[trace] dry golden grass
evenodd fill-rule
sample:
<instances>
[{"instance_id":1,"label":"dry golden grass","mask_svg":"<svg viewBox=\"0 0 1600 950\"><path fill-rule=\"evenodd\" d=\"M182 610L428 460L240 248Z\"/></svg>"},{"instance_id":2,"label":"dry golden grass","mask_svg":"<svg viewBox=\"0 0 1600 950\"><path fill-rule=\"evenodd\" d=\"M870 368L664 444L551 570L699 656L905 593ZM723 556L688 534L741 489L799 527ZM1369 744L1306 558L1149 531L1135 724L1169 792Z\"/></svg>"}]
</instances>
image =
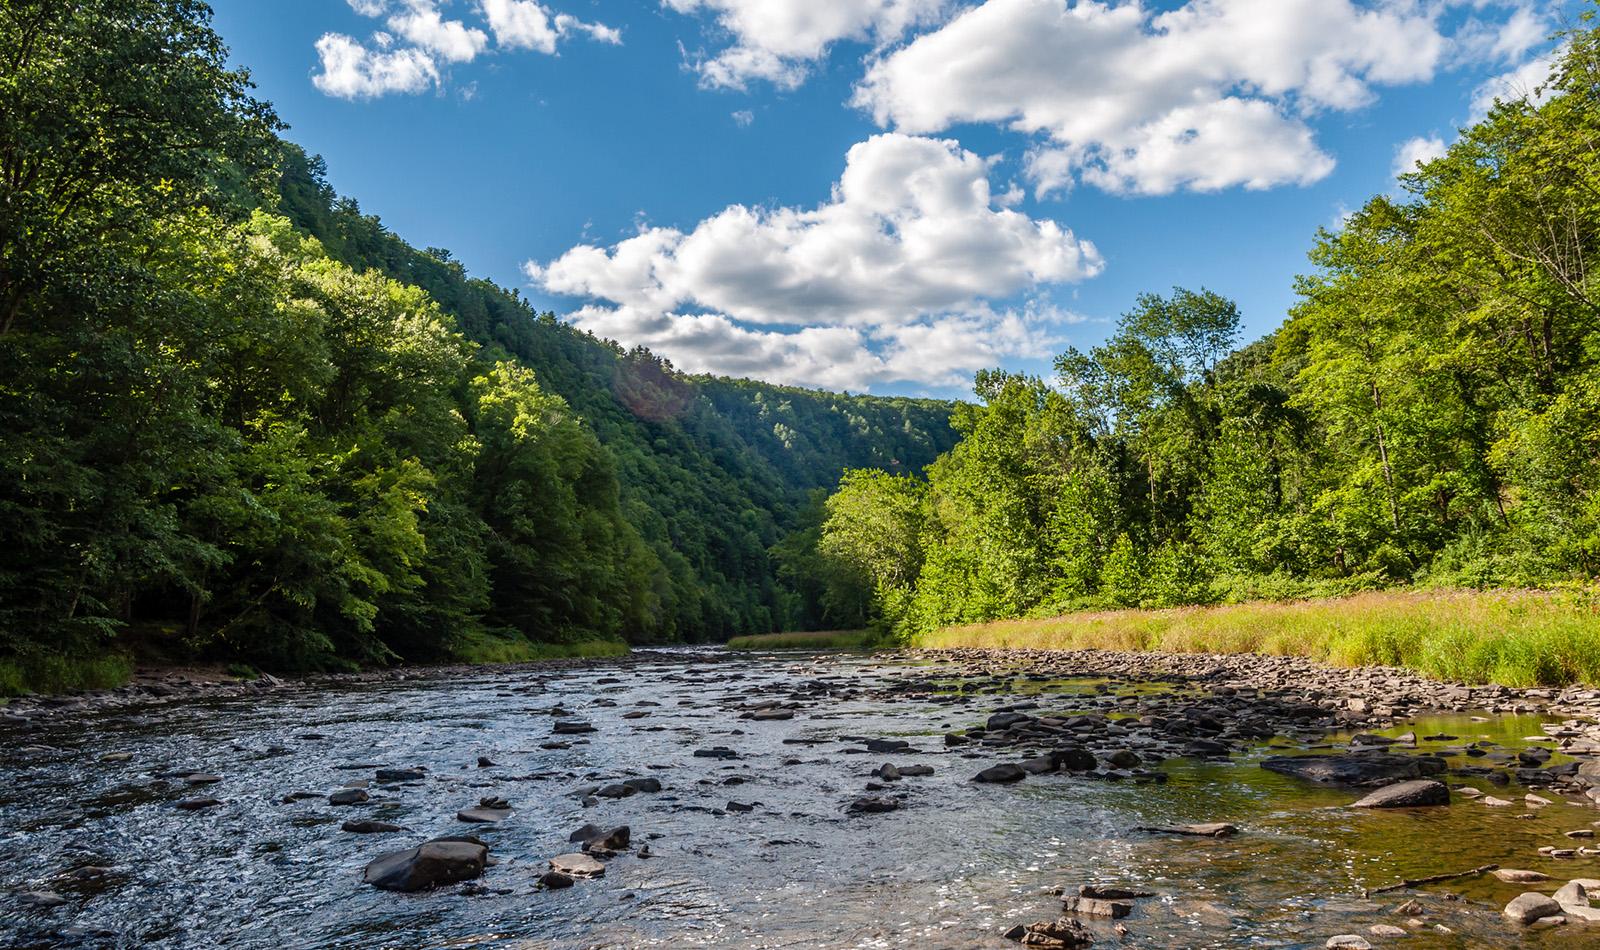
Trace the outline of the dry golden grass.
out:
<instances>
[{"instance_id":1,"label":"dry golden grass","mask_svg":"<svg viewBox=\"0 0 1600 950\"><path fill-rule=\"evenodd\" d=\"M1267 602L1160 610L1125 610L1076 613L1045 619L1005 621L947 628L912 638L911 646L941 648L1162 650L1172 652L1255 653L1302 656L1337 665L1402 665L1436 678L1472 682L1495 682L1513 686L1600 683L1600 598L1592 592L1493 591L1422 591L1365 593L1347 597L1281 603Z\"/></svg>"}]
</instances>

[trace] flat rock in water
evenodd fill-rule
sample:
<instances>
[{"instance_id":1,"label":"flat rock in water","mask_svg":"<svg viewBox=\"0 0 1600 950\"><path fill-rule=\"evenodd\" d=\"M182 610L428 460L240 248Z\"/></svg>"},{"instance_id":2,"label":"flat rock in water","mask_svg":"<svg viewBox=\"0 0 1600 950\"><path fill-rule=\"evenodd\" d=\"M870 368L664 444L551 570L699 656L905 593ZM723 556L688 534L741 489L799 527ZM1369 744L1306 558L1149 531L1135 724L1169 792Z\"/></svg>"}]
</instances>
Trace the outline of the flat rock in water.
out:
<instances>
[{"instance_id":1,"label":"flat rock in water","mask_svg":"<svg viewBox=\"0 0 1600 950\"><path fill-rule=\"evenodd\" d=\"M1448 787L1440 782L1428 779L1417 779L1382 787L1354 803L1351 807L1370 808L1404 808L1449 805L1450 799Z\"/></svg>"},{"instance_id":2,"label":"flat rock in water","mask_svg":"<svg viewBox=\"0 0 1600 950\"><path fill-rule=\"evenodd\" d=\"M1042 921L1027 925L1014 927L1004 935L1008 938L1017 941L1028 947L1043 948L1047 950L1066 950L1090 945L1094 938L1083 925L1073 918L1063 916L1054 921Z\"/></svg>"},{"instance_id":3,"label":"flat rock in water","mask_svg":"<svg viewBox=\"0 0 1600 950\"><path fill-rule=\"evenodd\" d=\"M221 801L215 798L207 797L201 798L193 798L180 800L176 803L176 807L182 810L192 811L201 810L221 805Z\"/></svg>"},{"instance_id":4,"label":"flat rock in water","mask_svg":"<svg viewBox=\"0 0 1600 950\"><path fill-rule=\"evenodd\" d=\"M390 769L386 768L376 770L376 780L381 783L392 783L424 780L426 774L422 769Z\"/></svg>"},{"instance_id":5,"label":"flat rock in water","mask_svg":"<svg viewBox=\"0 0 1600 950\"><path fill-rule=\"evenodd\" d=\"M581 853L570 853L550 858L550 864L553 872L575 878L594 878L603 877L605 873L605 865L591 856Z\"/></svg>"},{"instance_id":6,"label":"flat rock in water","mask_svg":"<svg viewBox=\"0 0 1600 950\"><path fill-rule=\"evenodd\" d=\"M586 722L565 720L556 722L553 727L553 734L563 735L591 733L597 731L594 726Z\"/></svg>"},{"instance_id":7,"label":"flat rock in water","mask_svg":"<svg viewBox=\"0 0 1600 950\"><path fill-rule=\"evenodd\" d=\"M1421 779L1428 775L1442 773L1447 766L1443 760L1425 756L1405 756L1385 754L1320 755L1270 757L1260 763L1264 769L1318 783L1356 787L1377 787L1407 780Z\"/></svg>"},{"instance_id":8,"label":"flat rock in water","mask_svg":"<svg viewBox=\"0 0 1600 950\"><path fill-rule=\"evenodd\" d=\"M894 811L899 808L899 802L893 798L874 796L866 796L851 802L846 811L853 813L885 813Z\"/></svg>"},{"instance_id":9,"label":"flat rock in water","mask_svg":"<svg viewBox=\"0 0 1600 950\"><path fill-rule=\"evenodd\" d=\"M1344 950L1372 950L1372 944L1367 940L1359 935L1351 934L1332 936L1324 944L1325 948Z\"/></svg>"},{"instance_id":10,"label":"flat rock in water","mask_svg":"<svg viewBox=\"0 0 1600 950\"><path fill-rule=\"evenodd\" d=\"M1023 780L1027 773L1024 768L1016 764L1008 763L1004 763L981 770L972 780L982 783L1011 783Z\"/></svg>"},{"instance_id":11,"label":"flat rock in water","mask_svg":"<svg viewBox=\"0 0 1600 950\"><path fill-rule=\"evenodd\" d=\"M1562 915L1562 906L1549 896L1533 892L1527 892L1515 898L1507 904L1503 911L1504 916L1522 925L1530 925L1543 918Z\"/></svg>"},{"instance_id":12,"label":"flat rock in water","mask_svg":"<svg viewBox=\"0 0 1600 950\"><path fill-rule=\"evenodd\" d=\"M1502 882L1513 883L1530 883L1548 880L1548 875L1541 872L1530 870L1506 868L1498 868L1491 873Z\"/></svg>"},{"instance_id":13,"label":"flat rock in water","mask_svg":"<svg viewBox=\"0 0 1600 950\"><path fill-rule=\"evenodd\" d=\"M386 822L374 820L348 820L341 825L341 829L346 832L364 834L385 833L396 832L405 830L400 826Z\"/></svg>"},{"instance_id":14,"label":"flat rock in water","mask_svg":"<svg viewBox=\"0 0 1600 950\"><path fill-rule=\"evenodd\" d=\"M511 808L501 808L480 806L461 810L457 814L458 820L471 823L494 823L502 821L510 817L512 813Z\"/></svg>"},{"instance_id":15,"label":"flat rock in water","mask_svg":"<svg viewBox=\"0 0 1600 950\"><path fill-rule=\"evenodd\" d=\"M1140 826L1134 829L1142 832L1218 838L1228 837L1238 832L1237 828L1234 824L1217 822L1169 826Z\"/></svg>"},{"instance_id":16,"label":"flat rock in water","mask_svg":"<svg viewBox=\"0 0 1600 950\"><path fill-rule=\"evenodd\" d=\"M1124 901L1078 896L1062 897L1062 908L1064 913L1118 919L1128 916L1132 910L1132 904Z\"/></svg>"},{"instance_id":17,"label":"flat rock in water","mask_svg":"<svg viewBox=\"0 0 1600 950\"><path fill-rule=\"evenodd\" d=\"M348 806L367 802L370 796L365 790L358 788L344 788L335 791L328 796L329 805L342 806Z\"/></svg>"},{"instance_id":18,"label":"flat rock in water","mask_svg":"<svg viewBox=\"0 0 1600 950\"><path fill-rule=\"evenodd\" d=\"M363 877L365 882L381 889L405 892L419 891L480 877L486 865L488 849L483 843L467 838L440 838L413 848L381 855L366 866Z\"/></svg>"}]
</instances>

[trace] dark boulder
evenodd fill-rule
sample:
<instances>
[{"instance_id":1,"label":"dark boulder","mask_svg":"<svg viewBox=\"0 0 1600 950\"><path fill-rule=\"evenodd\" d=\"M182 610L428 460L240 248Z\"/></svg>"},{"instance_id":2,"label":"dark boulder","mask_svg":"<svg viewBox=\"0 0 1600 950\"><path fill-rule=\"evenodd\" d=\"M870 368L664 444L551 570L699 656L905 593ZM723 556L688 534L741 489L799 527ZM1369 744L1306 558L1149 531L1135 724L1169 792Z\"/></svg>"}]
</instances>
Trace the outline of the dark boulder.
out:
<instances>
[{"instance_id":1,"label":"dark boulder","mask_svg":"<svg viewBox=\"0 0 1600 950\"><path fill-rule=\"evenodd\" d=\"M1354 787L1377 787L1443 773L1447 766L1444 760L1428 756L1407 756L1384 754L1319 755L1270 757L1261 762L1261 768L1318 783Z\"/></svg>"},{"instance_id":2,"label":"dark boulder","mask_svg":"<svg viewBox=\"0 0 1600 950\"><path fill-rule=\"evenodd\" d=\"M1352 807L1371 808L1401 808L1449 805L1450 799L1448 787L1440 782L1428 779L1417 779L1398 783L1382 787L1354 803Z\"/></svg>"},{"instance_id":3,"label":"dark boulder","mask_svg":"<svg viewBox=\"0 0 1600 950\"><path fill-rule=\"evenodd\" d=\"M983 783L1012 783L1023 780L1027 773L1022 766L1010 763L1003 763L985 769L978 773L972 780Z\"/></svg>"},{"instance_id":4,"label":"dark boulder","mask_svg":"<svg viewBox=\"0 0 1600 950\"><path fill-rule=\"evenodd\" d=\"M476 839L462 837L435 839L414 848L381 855L366 866L363 877L365 882L381 889L405 892L414 892L477 878L483 873L487 861L488 847Z\"/></svg>"}]
</instances>

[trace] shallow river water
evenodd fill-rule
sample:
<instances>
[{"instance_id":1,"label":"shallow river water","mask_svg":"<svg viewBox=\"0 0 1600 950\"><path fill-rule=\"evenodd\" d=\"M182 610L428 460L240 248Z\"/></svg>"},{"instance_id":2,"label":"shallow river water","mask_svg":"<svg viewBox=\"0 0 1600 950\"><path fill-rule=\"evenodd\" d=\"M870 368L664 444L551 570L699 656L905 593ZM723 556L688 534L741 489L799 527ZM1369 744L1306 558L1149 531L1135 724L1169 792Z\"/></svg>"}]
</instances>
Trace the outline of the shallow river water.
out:
<instances>
[{"instance_id":1,"label":"shallow river water","mask_svg":"<svg viewBox=\"0 0 1600 950\"><path fill-rule=\"evenodd\" d=\"M1600 812L1565 801L1530 812L1517 786L1490 789L1518 805L1492 809L1462 799L1447 808L1382 812L1344 808L1360 793L1316 787L1257 767L1267 748L1225 764L1176 758L1160 764L1168 783L1139 785L1049 774L1006 786L972 783L973 773L1014 753L944 748L942 733L981 724L1006 692L965 693L953 677L946 691L893 697L878 688L939 675L925 661L886 656L768 654L737 658L686 651L639 654L625 663L292 690L253 697L92 713L24 732L0 726L0 946L36 947L1017 947L999 936L1012 925L1055 917L1055 889L1091 882L1137 885L1158 895L1139 902L1123 937L1096 923L1097 945L1141 947L1321 947L1329 936L1401 921L1388 911L1407 893L1362 898L1363 888L1490 863L1548 871L1554 878L1600 877L1597 858L1543 859L1535 851L1600 818ZM1427 917L1456 931L1388 941L1413 947L1600 946L1600 926L1523 935L1498 919L1497 908L1526 888L1485 877L1430 888ZM479 833L497 862L477 884L417 895L383 892L360 883L370 858L443 834ZM629 826L651 855L611 858L604 877L558 891L536 886L549 857L572 850L567 833L585 823ZM1448 715L1397 728L1488 738L1513 748L1540 731L1540 718ZM881 763L933 765L935 775L904 779L905 807L888 814L846 814ZM370 787L371 802L339 808L320 798L284 804L291 791L326 793L386 766L427 768L423 782ZM784 721L739 720L738 707L820 679L836 688ZM1090 708L1107 690L1098 680L1015 684L1052 711ZM585 807L573 789L639 775L660 778L664 790ZM1134 825L1234 821L1242 833L1224 841L1135 834ZM454 814L490 794L509 798L516 812L500 825L463 825ZM597 727L587 736L551 736L556 705ZM376 817L410 829L384 836L343 833L341 822ZM910 739L911 753L865 754L867 737ZM48 888L68 899L53 909L23 906L19 893ZM201 792L224 801L208 811L180 811L173 803ZM212 772L222 780L196 791L175 774ZM694 757L714 745L736 750L737 760Z\"/></svg>"}]
</instances>

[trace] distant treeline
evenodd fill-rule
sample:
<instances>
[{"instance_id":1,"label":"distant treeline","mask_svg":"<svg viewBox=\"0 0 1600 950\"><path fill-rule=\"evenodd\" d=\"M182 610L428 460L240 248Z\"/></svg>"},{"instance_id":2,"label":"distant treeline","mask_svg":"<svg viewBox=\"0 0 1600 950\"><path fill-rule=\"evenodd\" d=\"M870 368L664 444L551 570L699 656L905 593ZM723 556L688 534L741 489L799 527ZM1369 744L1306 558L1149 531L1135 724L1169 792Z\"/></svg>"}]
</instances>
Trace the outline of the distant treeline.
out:
<instances>
[{"instance_id":1,"label":"distant treeline","mask_svg":"<svg viewBox=\"0 0 1600 950\"><path fill-rule=\"evenodd\" d=\"M1399 196L1377 196L1336 230L1319 233L1288 322L1268 338L1235 350L1240 316L1232 302L1204 290L1142 295L1102 346L1060 355L1050 380L992 372L976 380L982 404L957 409L961 443L920 476L869 470L851 472L828 502L817 551L827 602L855 605L902 632L1090 607L1164 606L1342 592L1407 584L1478 587L1592 583L1600 569L1600 37L1587 25L1569 34L1548 85L1538 96L1501 103L1437 159L1400 179Z\"/></svg>"},{"instance_id":2,"label":"distant treeline","mask_svg":"<svg viewBox=\"0 0 1600 950\"><path fill-rule=\"evenodd\" d=\"M947 402L842 395L682 375L661 359L583 334L464 269L443 250L416 251L326 186L320 162L279 139L280 124L210 27L210 10L193 0L12 0L0 12L0 387L0 684L70 685L99 658L129 646L285 668L534 654L531 645L604 639L693 640L832 623L820 590L783 565L785 541L847 466L915 472L954 444Z\"/></svg>"}]
</instances>

